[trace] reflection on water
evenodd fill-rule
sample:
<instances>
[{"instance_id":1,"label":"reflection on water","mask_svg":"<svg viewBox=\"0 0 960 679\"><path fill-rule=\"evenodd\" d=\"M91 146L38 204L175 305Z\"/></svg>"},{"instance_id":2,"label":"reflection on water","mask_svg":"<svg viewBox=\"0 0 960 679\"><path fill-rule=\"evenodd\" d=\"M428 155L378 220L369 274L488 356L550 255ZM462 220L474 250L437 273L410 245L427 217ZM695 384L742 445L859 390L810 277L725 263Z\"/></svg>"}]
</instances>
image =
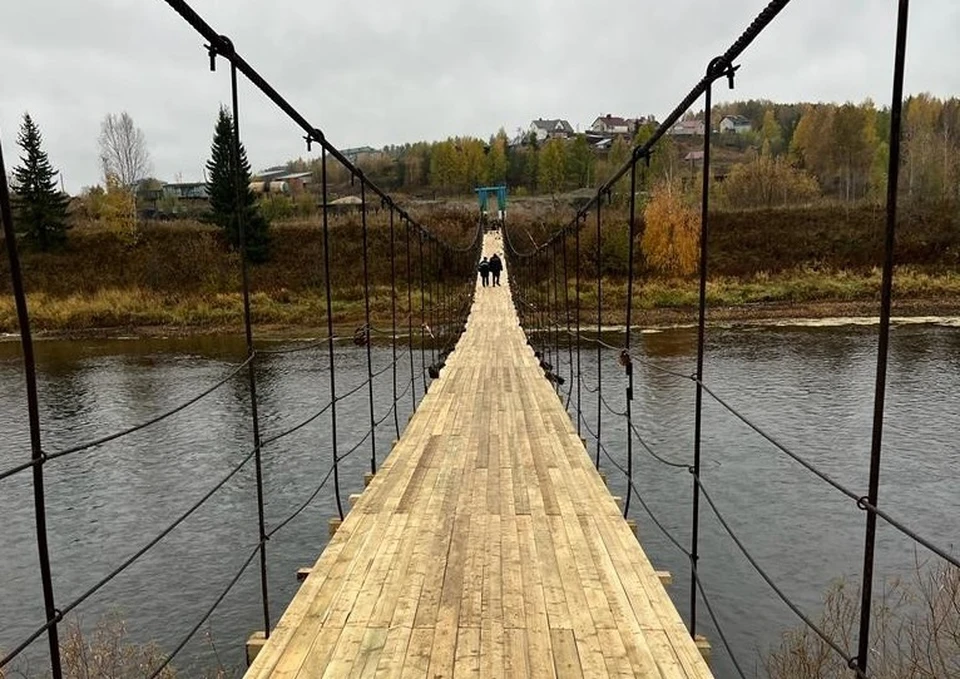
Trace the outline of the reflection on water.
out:
<instances>
[{"instance_id":1,"label":"reflection on water","mask_svg":"<svg viewBox=\"0 0 960 679\"><path fill-rule=\"evenodd\" d=\"M251 450L252 436L245 371L223 387L175 417L123 439L45 465L48 518L57 602L69 602L129 556L224 477ZM854 490L866 488L876 347L875 327L844 326L710 329L704 378L722 396L774 436ZM703 481L722 512L762 565L802 607L815 614L822 591L833 578L859 573L864 518L851 502L795 464L708 398L704 407ZM45 450L60 450L145 420L226 376L245 356L241 337L202 337L170 340L43 342L37 346ZM954 437L960 426L960 331L949 326L896 326L892 337L880 504L941 544L956 545L960 536L955 474L960 460ZM78 609L87 621L119 608L133 637L172 648L219 594L258 540L253 465L246 465L214 498L129 570ZM796 620L743 559L707 507L701 508L701 576L730 639L747 668ZM0 514L6 519L0 549L0 647L12 645L43 621L30 477L28 473L0 482ZM269 437L311 417L330 399L326 353L318 351L264 357L257 367L263 435ZM333 460L327 415L264 450L267 529L285 519L316 489ZM636 362L634 421L646 442L664 457L682 462L692 459L693 383ZM295 569L313 563L326 541L326 520L337 512L332 494L324 490L310 508L267 543L272 616L274 624L296 588ZM635 445L633 464L637 486L663 525L684 544L689 544L692 488L687 471L660 465ZM0 469L28 459L29 443L18 345L0 343ZM239 666L245 637L262 625L256 569L252 567L210 620L208 629L222 659ZM696 329L680 329L634 336L638 354L687 376L695 370ZM634 501L643 544L655 566L674 572L672 595L686 618L690 591L687 562ZM626 464L626 424L597 403L597 394L581 389L580 413L592 429L600 407L605 444L618 464ZM911 572L916 554L909 540L880 524L877 565L881 576ZM362 438L370 425L366 388L338 405L340 454ZM345 344L336 353L338 394L360 384L366 376L366 350ZM615 351L602 350L604 396L613 408L623 407L626 382ZM371 459L366 443L342 464L343 495L359 491ZM211 664L212 650L201 636L177 662L185 670ZM715 633L701 607L701 627L714 643L717 677L733 676ZM392 404L391 371L378 378L376 413L382 416ZM597 351L591 344L580 353L585 385L596 386ZM375 439L381 458L396 434L389 416ZM561 376L571 376L566 347L548 356ZM625 483L604 458L613 493L625 495ZM389 365L389 348L374 349L374 370ZM398 365L401 391L410 378L408 361ZM400 400L399 423L407 422L410 396ZM577 417L577 385L573 389L568 408ZM42 668L43 642L31 649Z\"/></svg>"}]
</instances>

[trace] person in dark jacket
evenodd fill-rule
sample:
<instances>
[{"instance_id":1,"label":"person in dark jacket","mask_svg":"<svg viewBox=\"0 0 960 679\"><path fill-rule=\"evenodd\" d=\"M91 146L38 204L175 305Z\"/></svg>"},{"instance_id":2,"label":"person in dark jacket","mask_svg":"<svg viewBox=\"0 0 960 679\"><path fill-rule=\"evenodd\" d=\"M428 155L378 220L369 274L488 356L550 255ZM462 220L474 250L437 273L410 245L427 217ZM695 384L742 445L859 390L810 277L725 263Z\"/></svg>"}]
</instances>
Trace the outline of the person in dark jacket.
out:
<instances>
[{"instance_id":1,"label":"person in dark jacket","mask_svg":"<svg viewBox=\"0 0 960 679\"><path fill-rule=\"evenodd\" d=\"M492 275L492 281L493 285L500 286L500 275L503 268L502 261L496 252L489 260L489 268Z\"/></svg>"},{"instance_id":2,"label":"person in dark jacket","mask_svg":"<svg viewBox=\"0 0 960 679\"><path fill-rule=\"evenodd\" d=\"M481 278L483 287L487 287L489 284L490 263L487 258L485 256L479 264L478 268Z\"/></svg>"}]
</instances>

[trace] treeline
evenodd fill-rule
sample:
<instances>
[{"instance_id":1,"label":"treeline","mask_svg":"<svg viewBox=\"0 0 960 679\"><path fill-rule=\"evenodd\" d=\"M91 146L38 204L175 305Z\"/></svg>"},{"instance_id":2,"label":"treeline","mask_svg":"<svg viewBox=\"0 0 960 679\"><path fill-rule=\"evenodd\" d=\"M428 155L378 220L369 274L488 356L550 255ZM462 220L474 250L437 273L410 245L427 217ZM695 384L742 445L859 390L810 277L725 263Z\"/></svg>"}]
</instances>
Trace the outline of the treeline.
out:
<instances>
[{"instance_id":1,"label":"treeline","mask_svg":"<svg viewBox=\"0 0 960 679\"><path fill-rule=\"evenodd\" d=\"M723 103L713 109L715 187L720 200L730 208L770 207L814 202L822 198L845 201L880 200L885 191L889 150L890 110L869 100L859 103L776 103L765 99ZM513 195L550 194L598 186L629 157L630 147L651 135L652 127L641 127L634 138L617 137L601 149L590 144L584 135L538 142L533 134L520 135L512 142L503 129L486 140L468 137L393 146L357 159L365 174L386 189L430 198L472 193L475 186L506 183ZM922 93L905 100L902 187L907 198L923 203L960 201L960 98L942 99ZM687 157L702 146L702 137L667 135L656 148L653 168L645 175L648 185L660 180L685 181L691 190L696 187L697 159ZM750 121L750 131L719 133L722 117L738 115ZM298 160L290 163L291 169L319 171L315 161ZM333 182L348 183L350 178L345 169L332 168L329 176ZM690 112L686 117L703 119L703 112Z\"/></svg>"},{"instance_id":2,"label":"treeline","mask_svg":"<svg viewBox=\"0 0 960 679\"><path fill-rule=\"evenodd\" d=\"M535 135L528 134L512 143L503 129L487 140L471 137L455 137L436 142L423 142L387 147L383 151L365 154L356 161L367 177L385 189L425 197L446 197L471 193L477 186L507 184L514 195L553 193L592 186L629 155L629 139L615 138L609 151L600 152L593 148L582 133L569 140L557 139L538 142ZM320 173L319 160L305 161L301 159L288 164L292 171L313 171L315 184L319 185ZM344 185L350 183L350 172L345 168L330 163L328 167L328 180L335 184Z\"/></svg>"}]
</instances>

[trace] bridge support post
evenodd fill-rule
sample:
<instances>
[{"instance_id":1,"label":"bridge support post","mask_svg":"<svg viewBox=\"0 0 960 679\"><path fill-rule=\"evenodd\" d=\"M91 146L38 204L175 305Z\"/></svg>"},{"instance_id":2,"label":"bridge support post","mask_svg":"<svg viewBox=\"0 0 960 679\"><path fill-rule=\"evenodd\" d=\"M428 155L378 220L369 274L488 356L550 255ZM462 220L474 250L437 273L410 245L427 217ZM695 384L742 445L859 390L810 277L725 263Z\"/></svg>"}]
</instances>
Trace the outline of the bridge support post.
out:
<instances>
[{"instance_id":1,"label":"bridge support post","mask_svg":"<svg viewBox=\"0 0 960 679\"><path fill-rule=\"evenodd\" d=\"M335 535L339 528L342 523L342 519L335 517L328 520L328 534L331 538Z\"/></svg>"},{"instance_id":2,"label":"bridge support post","mask_svg":"<svg viewBox=\"0 0 960 679\"><path fill-rule=\"evenodd\" d=\"M368 487L372 481L374 477L374 473L368 472L364 474L364 487Z\"/></svg>"},{"instance_id":3,"label":"bridge support post","mask_svg":"<svg viewBox=\"0 0 960 679\"><path fill-rule=\"evenodd\" d=\"M694 640L696 646L704 660L709 666L712 654L712 646L705 636L701 635L695 635Z\"/></svg>"},{"instance_id":4,"label":"bridge support post","mask_svg":"<svg viewBox=\"0 0 960 679\"><path fill-rule=\"evenodd\" d=\"M266 643L266 637L265 633L261 631L256 631L248 639L245 645L247 667L250 667Z\"/></svg>"}]
</instances>

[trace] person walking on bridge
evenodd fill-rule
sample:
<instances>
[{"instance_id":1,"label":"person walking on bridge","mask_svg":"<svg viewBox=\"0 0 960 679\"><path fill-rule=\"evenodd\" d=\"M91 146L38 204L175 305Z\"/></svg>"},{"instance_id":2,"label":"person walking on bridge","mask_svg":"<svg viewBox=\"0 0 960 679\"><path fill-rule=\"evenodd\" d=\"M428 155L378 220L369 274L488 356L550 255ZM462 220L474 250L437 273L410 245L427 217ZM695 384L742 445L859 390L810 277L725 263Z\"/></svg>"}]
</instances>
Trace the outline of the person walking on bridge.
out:
<instances>
[{"instance_id":1,"label":"person walking on bridge","mask_svg":"<svg viewBox=\"0 0 960 679\"><path fill-rule=\"evenodd\" d=\"M483 287L487 287L489 283L490 264L487 257L483 257L480 263L479 262L478 270L480 274Z\"/></svg>"},{"instance_id":2,"label":"person walking on bridge","mask_svg":"<svg viewBox=\"0 0 960 679\"><path fill-rule=\"evenodd\" d=\"M489 261L489 268L492 275L492 284L495 286L500 286L500 275L503 268L502 262L498 254L494 253Z\"/></svg>"}]
</instances>

